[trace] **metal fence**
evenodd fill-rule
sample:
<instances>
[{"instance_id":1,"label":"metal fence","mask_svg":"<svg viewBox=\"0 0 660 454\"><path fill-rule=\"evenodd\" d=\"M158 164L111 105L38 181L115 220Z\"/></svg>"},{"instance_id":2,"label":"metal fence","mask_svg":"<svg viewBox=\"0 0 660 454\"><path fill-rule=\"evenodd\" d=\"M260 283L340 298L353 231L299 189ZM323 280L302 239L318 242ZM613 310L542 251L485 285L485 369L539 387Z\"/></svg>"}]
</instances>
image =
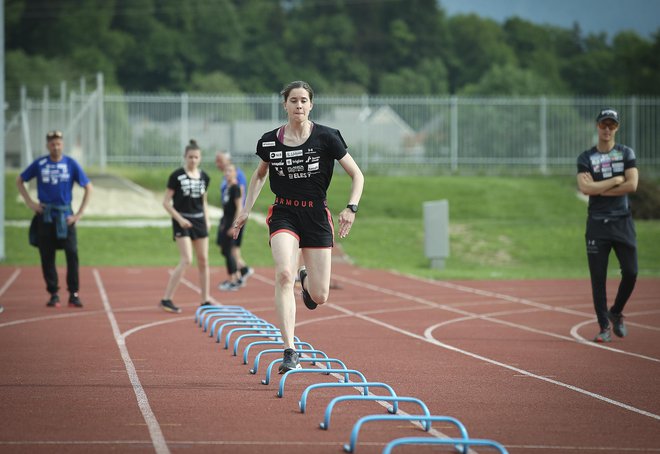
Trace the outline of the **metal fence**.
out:
<instances>
[{"instance_id":1,"label":"metal fence","mask_svg":"<svg viewBox=\"0 0 660 454\"><path fill-rule=\"evenodd\" d=\"M640 169L647 174L660 175L660 98L637 97L619 98L494 97L482 98L447 97L317 96L311 117L314 121L339 129L349 145L349 150L363 170L375 173L409 175L446 173L523 174L573 174L578 154L596 143L595 115L603 106L612 106L619 110L622 121L616 140L635 149ZM216 150L228 150L239 164L250 166L256 163L255 148L257 140L265 132L286 122L285 113L279 96L241 95L237 96L130 94L103 94L102 88L84 98L78 94L74 101L50 102L31 100L22 120L32 123L28 130L38 129L41 138L54 111L74 134L74 142L86 165L171 166L181 164L184 146L192 137L201 145L208 163ZM75 126L66 120L76 118L78 122ZM83 143L81 137L95 138ZM85 115L79 110L87 106Z\"/></svg>"}]
</instances>

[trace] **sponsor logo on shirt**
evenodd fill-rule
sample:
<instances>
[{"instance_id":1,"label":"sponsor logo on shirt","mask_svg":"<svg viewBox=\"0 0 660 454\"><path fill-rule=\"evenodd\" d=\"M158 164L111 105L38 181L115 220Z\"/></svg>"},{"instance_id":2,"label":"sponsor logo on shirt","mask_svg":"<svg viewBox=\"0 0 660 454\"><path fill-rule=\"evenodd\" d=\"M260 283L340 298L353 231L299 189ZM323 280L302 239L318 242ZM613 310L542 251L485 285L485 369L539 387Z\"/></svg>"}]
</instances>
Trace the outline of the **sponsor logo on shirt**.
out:
<instances>
[{"instance_id":1,"label":"sponsor logo on shirt","mask_svg":"<svg viewBox=\"0 0 660 454\"><path fill-rule=\"evenodd\" d=\"M312 163L308 165L308 171L312 172L314 171L318 171L319 169L319 164L317 161L316 163Z\"/></svg>"},{"instance_id":2,"label":"sponsor logo on shirt","mask_svg":"<svg viewBox=\"0 0 660 454\"><path fill-rule=\"evenodd\" d=\"M269 153L269 157L271 160L274 159L281 159L282 157L282 153L281 151L277 151L275 152L271 152Z\"/></svg>"},{"instance_id":3,"label":"sponsor logo on shirt","mask_svg":"<svg viewBox=\"0 0 660 454\"><path fill-rule=\"evenodd\" d=\"M293 150L291 151L287 151L285 156L288 158L292 157L296 157L303 156L303 151L301 150Z\"/></svg>"},{"instance_id":4,"label":"sponsor logo on shirt","mask_svg":"<svg viewBox=\"0 0 660 454\"><path fill-rule=\"evenodd\" d=\"M265 141L267 142L262 142L262 147L272 147L276 145L275 141Z\"/></svg>"}]
</instances>

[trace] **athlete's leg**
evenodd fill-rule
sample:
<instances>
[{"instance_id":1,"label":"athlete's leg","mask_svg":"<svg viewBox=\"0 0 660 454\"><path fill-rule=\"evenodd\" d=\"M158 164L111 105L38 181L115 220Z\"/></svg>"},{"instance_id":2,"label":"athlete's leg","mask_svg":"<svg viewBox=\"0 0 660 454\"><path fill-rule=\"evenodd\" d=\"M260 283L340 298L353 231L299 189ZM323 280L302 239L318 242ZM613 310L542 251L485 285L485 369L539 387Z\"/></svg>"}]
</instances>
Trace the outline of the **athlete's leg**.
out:
<instances>
[{"instance_id":1,"label":"athlete's leg","mask_svg":"<svg viewBox=\"0 0 660 454\"><path fill-rule=\"evenodd\" d=\"M302 248L302 255L307 272L307 276L304 287L310 295L313 301L319 305L327 302L329 295L331 272L331 248Z\"/></svg>"},{"instance_id":2,"label":"athlete's leg","mask_svg":"<svg viewBox=\"0 0 660 454\"><path fill-rule=\"evenodd\" d=\"M275 304L278 316L280 329L282 333L282 337L284 344L284 348L290 348L295 349L294 344L294 333L296 314L296 303L293 289L297 263L297 257L299 246L298 239L291 234L286 232L281 232L274 235L271 239L271 249L275 267Z\"/></svg>"},{"instance_id":3,"label":"athlete's leg","mask_svg":"<svg viewBox=\"0 0 660 454\"><path fill-rule=\"evenodd\" d=\"M614 243L613 248L620 264L622 277L620 282L614 304L611 309L612 313L617 315L621 313L633 291L636 283L638 271L637 258L637 252L636 247L628 244Z\"/></svg>"},{"instance_id":4,"label":"athlete's leg","mask_svg":"<svg viewBox=\"0 0 660 454\"><path fill-rule=\"evenodd\" d=\"M598 320L599 326L603 329L609 326L609 322L607 318L607 306L606 283L607 271L609 255L611 250L611 242L604 240L591 240L587 239L587 255L591 279L592 292L594 307Z\"/></svg>"},{"instance_id":5,"label":"athlete's leg","mask_svg":"<svg viewBox=\"0 0 660 454\"><path fill-rule=\"evenodd\" d=\"M40 257L42 272L46 285L47 291L51 294L57 293L59 289L58 279L58 275L56 267L56 244L55 227L53 223L47 224L43 221L43 216L39 215L37 219L37 224L38 246Z\"/></svg>"},{"instance_id":6,"label":"athlete's leg","mask_svg":"<svg viewBox=\"0 0 660 454\"><path fill-rule=\"evenodd\" d=\"M180 255L180 260L169 280L165 291L164 300L171 300L179 284L185 270L192 262L192 243L190 237L177 237L176 240Z\"/></svg>"},{"instance_id":7,"label":"athlete's leg","mask_svg":"<svg viewBox=\"0 0 660 454\"><path fill-rule=\"evenodd\" d=\"M208 237L195 239L192 243L196 256L201 290L202 302L207 302L209 299L209 281L210 277L208 259Z\"/></svg>"},{"instance_id":8,"label":"athlete's leg","mask_svg":"<svg viewBox=\"0 0 660 454\"><path fill-rule=\"evenodd\" d=\"M67 285L69 293L72 294L77 293L79 289L79 262L77 244L77 235L75 225L73 225L68 227L68 236L65 245L65 252L67 267Z\"/></svg>"}]
</instances>

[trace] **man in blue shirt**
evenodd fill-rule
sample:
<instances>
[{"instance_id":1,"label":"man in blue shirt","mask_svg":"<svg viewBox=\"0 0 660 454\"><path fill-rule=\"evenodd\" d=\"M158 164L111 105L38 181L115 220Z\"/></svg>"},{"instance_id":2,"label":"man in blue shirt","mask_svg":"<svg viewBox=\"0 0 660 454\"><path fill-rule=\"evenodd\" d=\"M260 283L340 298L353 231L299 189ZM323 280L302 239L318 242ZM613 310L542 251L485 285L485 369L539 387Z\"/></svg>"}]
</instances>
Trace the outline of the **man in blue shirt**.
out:
<instances>
[{"instance_id":1,"label":"man in blue shirt","mask_svg":"<svg viewBox=\"0 0 660 454\"><path fill-rule=\"evenodd\" d=\"M67 263L67 285L69 293L69 306L81 308L82 304L79 298L79 269L76 230L75 225L79 220L88 204L92 189L92 184L80 165L72 158L64 155L63 134L59 131L52 131L47 134L47 147L50 155L40 157L27 167L16 179L16 185L27 206L36 213L33 222L35 233L34 240L39 250L43 275L50 298L46 307L60 307L58 276L55 263L56 249L64 249ZM73 183L79 184L84 190L84 195L78 211L74 213L71 207ZM34 201L26 189L24 183L29 181L36 177L38 202Z\"/></svg>"}]
</instances>

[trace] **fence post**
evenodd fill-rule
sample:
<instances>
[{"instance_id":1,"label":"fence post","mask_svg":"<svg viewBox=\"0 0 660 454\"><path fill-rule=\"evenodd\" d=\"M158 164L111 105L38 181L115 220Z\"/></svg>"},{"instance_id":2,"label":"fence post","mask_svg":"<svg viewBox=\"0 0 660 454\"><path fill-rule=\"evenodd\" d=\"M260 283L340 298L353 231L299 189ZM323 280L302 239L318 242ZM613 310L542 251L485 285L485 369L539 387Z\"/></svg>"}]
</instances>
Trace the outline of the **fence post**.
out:
<instances>
[{"instance_id":1,"label":"fence post","mask_svg":"<svg viewBox=\"0 0 660 454\"><path fill-rule=\"evenodd\" d=\"M363 121L361 121L362 143L363 151L362 149L363 161L361 164L361 166L364 171L368 171L369 165L369 150L370 146L369 131L369 125L367 121L368 117L367 115ZM369 97L366 93L361 96L361 104L363 112L369 109Z\"/></svg>"},{"instance_id":2,"label":"fence post","mask_svg":"<svg viewBox=\"0 0 660 454\"><path fill-rule=\"evenodd\" d=\"M544 95L540 99L540 167L540 172L543 174L547 174L547 106L547 99Z\"/></svg>"},{"instance_id":3,"label":"fence post","mask_svg":"<svg viewBox=\"0 0 660 454\"><path fill-rule=\"evenodd\" d=\"M21 155L21 167L26 168L32 161L32 151L30 133L30 129L28 113L28 104L26 87L22 84L20 91L21 128L23 139L23 149Z\"/></svg>"},{"instance_id":4,"label":"fence post","mask_svg":"<svg viewBox=\"0 0 660 454\"><path fill-rule=\"evenodd\" d=\"M104 110L104 81L103 74L99 72L97 75L97 94L98 98L97 102L98 116L98 142L99 162L100 170L105 171L107 162L106 149L105 127Z\"/></svg>"},{"instance_id":5,"label":"fence post","mask_svg":"<svg viewBox=\"0 0 660 454\"><path fill-rule=\"evenodd\" d=\"M181 93L181 126L180 135L181 144L180 149L184 149L188 142L189 136L189 110L188 93Z\"/></svg>"},{"instance_id":6,"label":"fence post","mask_svg":"<svg viewBox=\"0 0 660 454\"><path fill-rule=\"evenodd\" d=\"M458 146L459 148L458 139L458 99L456 96L452 96L450 100L450 122L450 162L451 162L450 166L452 173L456 172L458 168Z\"/></svg>"}]
</instances>

